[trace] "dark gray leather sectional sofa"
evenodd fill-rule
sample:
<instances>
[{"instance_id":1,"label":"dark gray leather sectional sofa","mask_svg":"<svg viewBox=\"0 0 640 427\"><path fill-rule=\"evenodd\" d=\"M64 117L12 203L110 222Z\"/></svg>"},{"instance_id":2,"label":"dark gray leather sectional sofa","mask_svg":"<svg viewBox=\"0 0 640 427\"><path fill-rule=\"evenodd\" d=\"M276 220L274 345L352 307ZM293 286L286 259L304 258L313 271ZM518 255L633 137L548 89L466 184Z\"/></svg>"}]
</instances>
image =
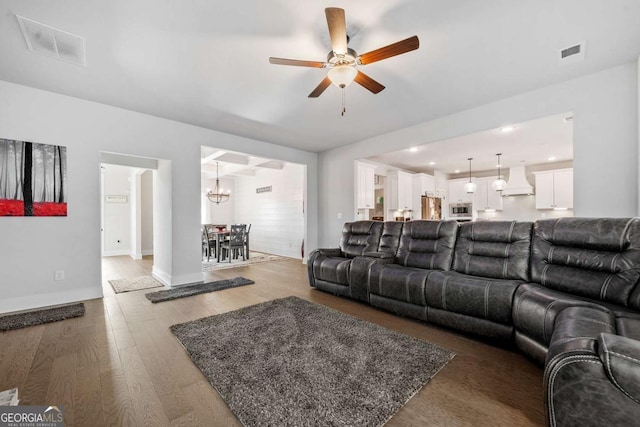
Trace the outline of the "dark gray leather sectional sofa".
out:
<instances>
[{"instance_id":1,"label":"dark gray leather sectional sofa","mask_svg":"<svg viewBox=\"0 0 640 427\"><path fill-rule=\"evenodd\" d=\"M311 253L308 264L310 286L318 289L353 298L392 312L492 339L513 342L528 356L545 367L544 375L548 426L614 426L640 425L640 218L563 218L526 222L497 221L458 223L454 221L435 221L387 222L359 221L345 224L339 248L317 250Z\"/></svg>"}]
</instances>

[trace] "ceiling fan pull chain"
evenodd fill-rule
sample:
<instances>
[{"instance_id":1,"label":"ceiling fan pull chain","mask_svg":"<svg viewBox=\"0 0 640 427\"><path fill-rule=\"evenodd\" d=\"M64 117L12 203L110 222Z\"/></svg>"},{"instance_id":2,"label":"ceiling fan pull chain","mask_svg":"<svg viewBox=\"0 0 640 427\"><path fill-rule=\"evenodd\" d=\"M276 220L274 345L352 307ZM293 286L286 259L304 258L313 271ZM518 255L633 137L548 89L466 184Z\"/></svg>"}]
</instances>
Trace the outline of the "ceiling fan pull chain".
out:
<instances>
[{"instance_id":1,"label":"ceiling fan pull chain","mask_svg":"<svg viewBox=\"0 0 640 427\"><path fill-rule=\"evenodd\" d=\"M343 86L342 91L342 107L341 116L344 116L345 112L346 114L345 97L345 89Z\"/></svg>"}]
</instances>

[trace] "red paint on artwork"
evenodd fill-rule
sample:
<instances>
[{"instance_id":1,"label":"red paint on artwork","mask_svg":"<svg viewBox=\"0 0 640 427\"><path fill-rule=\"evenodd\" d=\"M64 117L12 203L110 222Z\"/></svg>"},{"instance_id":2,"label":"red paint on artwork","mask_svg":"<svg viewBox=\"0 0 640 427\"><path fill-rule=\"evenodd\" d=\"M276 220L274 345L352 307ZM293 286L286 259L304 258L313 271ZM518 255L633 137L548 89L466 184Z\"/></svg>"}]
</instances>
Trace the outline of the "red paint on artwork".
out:
<instances>
[{"instance_id":1,"label":"red paint on artwork","mask_svg":"<svg viewBox=\"0 0 640 427\"><path fill-rule=\"evenodd\" d=\"M34 216L67 216L67 203L39 202L33 203L34 212ZM24 203L20 200L16 200L0 199L0 216L24 216Z\"/></svg>"}]
</instances>

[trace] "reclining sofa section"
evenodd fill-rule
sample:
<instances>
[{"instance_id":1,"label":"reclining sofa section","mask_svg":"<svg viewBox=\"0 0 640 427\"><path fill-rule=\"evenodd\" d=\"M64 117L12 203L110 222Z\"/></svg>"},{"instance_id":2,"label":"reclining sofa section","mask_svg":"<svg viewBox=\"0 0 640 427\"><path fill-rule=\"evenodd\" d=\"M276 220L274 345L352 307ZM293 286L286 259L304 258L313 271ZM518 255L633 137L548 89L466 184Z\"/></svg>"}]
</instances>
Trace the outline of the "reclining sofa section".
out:
<instances>
[{"instance_id":1,"label":"reclining sofa section","mask_svg":"<svg viewBox=\"0 0 640 427\"><path fill-rule=\"evenodd\" d=\"M496 221L465 223L419 220L405 223L362 221L345 224L339 249L317 249L310 256L308 267L310 285L318 289L353 298L392 312L489 338L515 342L524 353L545 367L545 391L548 426L633 425L640 417L640 218L561 218L532 222Z\"/></svg>"}]
</instances>

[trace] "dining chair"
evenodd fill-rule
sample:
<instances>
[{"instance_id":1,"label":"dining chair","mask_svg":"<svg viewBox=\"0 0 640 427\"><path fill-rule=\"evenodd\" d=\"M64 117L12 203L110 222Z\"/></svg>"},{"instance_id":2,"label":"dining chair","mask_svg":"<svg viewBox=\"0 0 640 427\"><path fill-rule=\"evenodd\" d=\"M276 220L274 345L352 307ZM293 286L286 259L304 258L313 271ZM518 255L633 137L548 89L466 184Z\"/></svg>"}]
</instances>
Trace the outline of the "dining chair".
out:
<instances>
[{"instance_id":1,"label":"dining chair","mask_svg":"<svg viewBox=\"0 0 640 427\"><path fill-rule=\"evenodd\" d=\"M244 247L246 254L246 258L248 259L250 258L249 243L249 239L251 227L251 224L248 224L247 228L245 232L244 239L244 243L245 249Z\"/></svg>"},{"instance_id":2,"label":"dining chair","mask_svg":"<svg viewBox=\"0 0 640 427\"><path fill-rule=\"evenodd\" d=\"M214 225L210 224L204 224L202 228L202 235L203 257L206 252L207 258L207 262L209 262L211 256L215 257L217 255L216 248L216 242L215 237L211 234L214 229L215 231Z\"/></svg>"},{"instance_id":3,"label":"dining chair","mask_svg":"<svg viewBox=\"0 0 640 427\"><path fill-rule=\"evenodd\" d=\"M246 225L231 225L231 231L230 229L229 239L221 243L220 248L223 261L228 255L230 263L234 253L237 259L241 253L244 261L246 260L245 245L245 237Z\"/></svg>"}]
</instances>

